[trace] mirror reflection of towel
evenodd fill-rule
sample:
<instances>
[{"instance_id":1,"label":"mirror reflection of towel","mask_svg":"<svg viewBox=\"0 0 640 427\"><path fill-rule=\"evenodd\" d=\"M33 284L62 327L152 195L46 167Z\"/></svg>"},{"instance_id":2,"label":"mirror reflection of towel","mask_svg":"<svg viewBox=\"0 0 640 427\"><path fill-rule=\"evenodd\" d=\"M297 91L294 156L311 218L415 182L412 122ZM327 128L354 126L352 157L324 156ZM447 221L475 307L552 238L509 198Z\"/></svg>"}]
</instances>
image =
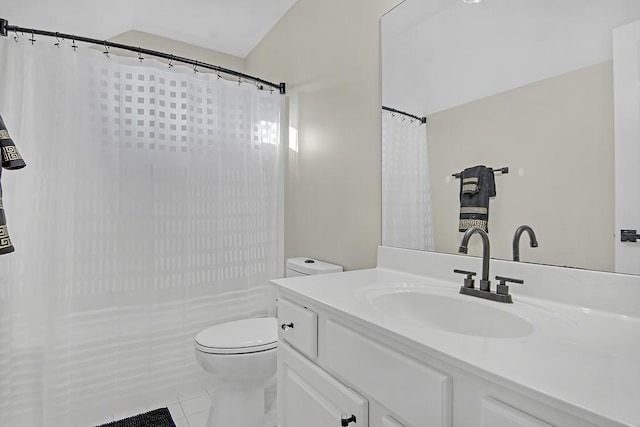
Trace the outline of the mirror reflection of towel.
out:
<instances>
[{"instance_id":1,"label":"mirror reflection of towel","mask_svg":"<svg viewBox=\"0 0 640 427\"><path fill-rule=\"evenodd\" d=\"M0 148L1 164L2 168L10 170L23 168L27 165L22 158L9 134L1 116L0 117ZM0 255L13 252L14 248L8 233L6 223L6 219L2 199L2 189L0 185ZM2 169L0 169L0 177L1 173Z\"/></svg>"},{"instance_id":2,"label":"mirror reflection of towel","mask_svg":"<svg viewBox=\"0 0 640 427\"><path fill-rule=\"evenodd\" d=\"M3 206L1 192L0 188L0 255L13 252L14 248L8 233L6 223L6 219Z\"/></svg>"},{"instance_id":3,"label":"mirror reflection of towel","mask_svg":"<svg viewBox=\"0 0 640 427\"><path fill-rule=\"evenodd\" d=\"M460 202L459 231L463 232L472 227L477 226L488 232L489 198L496 195L494 176L493 170L482 165L478 165L467 169L461 172L460 181Z\"/></svg>"}]
</instances>

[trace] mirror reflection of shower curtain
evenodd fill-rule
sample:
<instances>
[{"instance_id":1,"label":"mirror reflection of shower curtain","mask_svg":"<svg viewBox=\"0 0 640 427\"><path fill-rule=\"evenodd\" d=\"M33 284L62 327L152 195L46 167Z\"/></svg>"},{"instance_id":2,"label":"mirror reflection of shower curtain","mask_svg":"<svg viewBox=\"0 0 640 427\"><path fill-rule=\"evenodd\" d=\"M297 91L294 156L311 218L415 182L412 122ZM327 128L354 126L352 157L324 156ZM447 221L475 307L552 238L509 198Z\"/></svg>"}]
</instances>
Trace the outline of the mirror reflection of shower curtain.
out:
<instances>
[{"instance_id":1,"label":"mirror reflection of shower curtain","mask_svg":"<svg viewBox=\"0 0 640 427\"><path fill-rule=\"evenodd\" d=\"M384 111L382 122L382 245L387 246L424 250L434 250L432 211L430 198L426 126L401 115Z\"/></svg>"}]
</instances>

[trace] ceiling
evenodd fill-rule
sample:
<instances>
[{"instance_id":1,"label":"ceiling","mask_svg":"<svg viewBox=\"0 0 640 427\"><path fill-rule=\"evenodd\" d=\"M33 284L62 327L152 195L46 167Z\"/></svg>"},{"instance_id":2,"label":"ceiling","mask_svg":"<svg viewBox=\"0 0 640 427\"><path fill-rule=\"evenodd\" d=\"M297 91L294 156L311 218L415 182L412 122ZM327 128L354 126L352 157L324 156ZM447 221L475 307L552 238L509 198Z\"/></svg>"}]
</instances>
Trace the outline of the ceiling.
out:
<instances>
[{"instance_id":1,"label":"ceiling","mask_svg":"<svg viewBox=\"0 0 640 427\"><path fill-rule=\"evenodd\" d=\"M296 0L126 0L112 0L105 2L94 0L0 0L0 17L8 20L10 25L75 34L98 39L107 39L130 30L141 31L244 58L276 24Z\"/></svg>"}]
</instances>

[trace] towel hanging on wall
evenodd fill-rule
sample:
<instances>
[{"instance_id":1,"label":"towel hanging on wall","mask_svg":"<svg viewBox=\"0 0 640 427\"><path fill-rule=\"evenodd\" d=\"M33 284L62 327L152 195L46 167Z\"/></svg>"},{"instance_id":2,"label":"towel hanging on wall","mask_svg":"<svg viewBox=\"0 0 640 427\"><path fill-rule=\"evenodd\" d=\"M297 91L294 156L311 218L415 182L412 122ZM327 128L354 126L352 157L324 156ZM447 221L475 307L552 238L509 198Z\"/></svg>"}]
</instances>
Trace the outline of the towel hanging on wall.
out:
<instances>
[{"instance_id":1,"label":"towel hanging on wall","mask_svg":"<svg viewBox=\"0 0 640 427\"><path fill-rule=\"evenodd\" d=\"M1 159L0 178L2 168L10 170L23 168L27 165L22 158L9 134L1 115L0 118L0 151ZM2 189L0 184L0 255L13 252L14 248L8 233L6 223L6 218L2 201Z\"/></svg>"},{"instance_id":2,"label":"towel hanging on wall","mask_svg":"<svg viewBox=\"0 0 640 427\"><path fill-rule=\"evenodd\" d=\"M496 196L496 192L493 169L483 165L479 165L466 169L460 173L460 202L459 231L463 232L476 225L488 233L489 198Z\"/></svg>"}]
</instances>

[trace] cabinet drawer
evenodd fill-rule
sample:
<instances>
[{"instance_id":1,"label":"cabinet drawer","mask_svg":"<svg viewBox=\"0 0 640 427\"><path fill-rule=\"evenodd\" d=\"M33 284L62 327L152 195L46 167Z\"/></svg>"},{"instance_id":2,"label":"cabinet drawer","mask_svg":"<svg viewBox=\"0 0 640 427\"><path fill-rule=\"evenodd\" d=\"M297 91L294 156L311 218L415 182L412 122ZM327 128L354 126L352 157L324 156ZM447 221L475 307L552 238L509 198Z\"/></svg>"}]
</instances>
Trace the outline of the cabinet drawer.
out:
<instances>
[{"instance_id":1,"label":"cabinet drawer","mask_svg":"<svg viewBox=\"0 0 640 427\"><path fill-rule=\"evenodd\" d=\"M316 359L317 355L317 314L306 308L282 298L278 302L278 314L279 338L287 342L311 359Z\"/></svg>"},{"instance_id":2,"label":"cabinet drawer","mask_svg":"<svg viewBox=\"0 0 640 427\"><path fill-rule=\"evenodd\" d=\"M448 427L452 426L452 382L450 376L440 372L336 322L329 320L327 324L327 351L325 352L328 369L338 375L359 390L366 390L367 394L407 422L412 426Z\"/></svg>"}]
</instances>

